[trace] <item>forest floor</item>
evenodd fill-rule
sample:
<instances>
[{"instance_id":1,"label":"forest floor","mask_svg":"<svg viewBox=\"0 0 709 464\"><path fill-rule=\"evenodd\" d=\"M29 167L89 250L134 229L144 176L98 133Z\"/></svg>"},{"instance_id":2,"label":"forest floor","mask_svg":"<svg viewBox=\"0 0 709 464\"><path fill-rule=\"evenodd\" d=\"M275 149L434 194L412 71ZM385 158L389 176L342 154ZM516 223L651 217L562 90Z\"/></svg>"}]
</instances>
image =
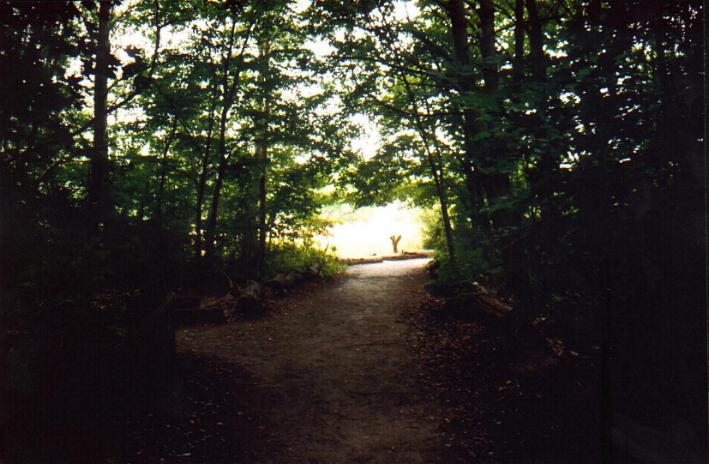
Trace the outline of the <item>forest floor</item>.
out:
<instances>
[{"instance_id":1,"label":"forest floor","mask_svg":"<svg viewBox=\"0 0 709 464\"><path fill-rule=\"evenodd\" d=\"M229 323L177 329L178 367L176 396L161 412L138 418L119 445L121 456L117 463L275 463L282 464L413 463L573 462L598 462L594 412L594 392L584 378L591 371L584 366L581 373L551 359L548 353L524 353L521 359L500 358L496 339L480 323L459 321L440 311L440 303L425 292L427 259L409 260L350 266L345 274L328 282L313 282L274 302L269 314L259 318L238 320Z\"/></svg>"},{"instance_id":2,"label":"forest floor","mask_svg":"<svg viewBox=\"0 0 709 464\"><path fill-rule=\"evenodd\" d=\"M441 413L440 407L425 397L418 386L417 359L410 349L407 313L418 305L423 295L425 259L412 260L353 266L340 279L315 289L309 289L282 301L282 305L268 317L262 319L194 329L181 329L178 333L178 352L200 357L208 357L234 366L245 374L239 380L239 390L247 389L250 400L239 413L253 419L254 439L241 451L248 462L301 463L422 463L449 462L437 426Z\"/></svg>"}]
</instances>

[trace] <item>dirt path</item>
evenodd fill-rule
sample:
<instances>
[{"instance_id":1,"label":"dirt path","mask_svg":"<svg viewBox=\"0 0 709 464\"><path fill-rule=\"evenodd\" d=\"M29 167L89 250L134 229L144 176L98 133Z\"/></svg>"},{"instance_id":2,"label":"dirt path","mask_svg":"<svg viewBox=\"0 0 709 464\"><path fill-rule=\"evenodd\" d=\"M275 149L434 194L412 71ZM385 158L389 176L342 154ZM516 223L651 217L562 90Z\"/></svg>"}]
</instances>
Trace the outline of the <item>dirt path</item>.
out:
<instances>
[{"instance_id":1,"label":"dirt path","mask_svg":"<svg viewBox=\"0 0 709 464\"><path fill-rule=\"evenodd\" d=\"M253 426L263 430L250 453L254 462L295 463L421 463L448 462L441 457L435 419L439 414L438 407L422 397L417 386L415 360L407 345L407 326L403 317L406 310L414 307L425 280L423 269L426 259L351 266L344 278L319 290L289 299L287 308L261 320L181 331L178 335L178 348L181 352L214 357L239 367L250 390L250 413L262 415Z\"/></svg>"}]
</instances>

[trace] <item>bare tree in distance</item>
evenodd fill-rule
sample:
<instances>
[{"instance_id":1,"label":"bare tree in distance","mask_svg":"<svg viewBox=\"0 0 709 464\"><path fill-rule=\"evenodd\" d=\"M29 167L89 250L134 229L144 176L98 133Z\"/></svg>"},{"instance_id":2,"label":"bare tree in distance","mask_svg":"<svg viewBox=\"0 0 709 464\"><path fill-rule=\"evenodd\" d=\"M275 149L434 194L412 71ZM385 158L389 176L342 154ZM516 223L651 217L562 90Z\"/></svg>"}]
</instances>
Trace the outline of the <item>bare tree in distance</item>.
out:
<instances>
[{"instance_id":1,"label":"bare tree in distance","mask_svg":"<svg viewBox=\"0 0 709 464\"><path fill-rule=\"evenodd\" d=\"M398 245L401 239L401 235L396 236L394 235L393 235L389 237L392 243L393 251L394 254L398 253Z\"/></svg>"}]
</instances>

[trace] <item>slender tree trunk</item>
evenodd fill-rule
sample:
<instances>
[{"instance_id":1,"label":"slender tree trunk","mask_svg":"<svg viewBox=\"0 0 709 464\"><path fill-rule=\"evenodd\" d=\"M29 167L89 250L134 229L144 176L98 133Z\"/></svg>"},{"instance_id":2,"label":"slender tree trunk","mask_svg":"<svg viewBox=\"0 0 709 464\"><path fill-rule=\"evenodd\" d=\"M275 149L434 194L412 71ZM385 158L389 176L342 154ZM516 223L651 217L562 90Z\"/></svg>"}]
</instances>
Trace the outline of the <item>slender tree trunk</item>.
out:
<instances>
[{"instance_id":1,"label":"slender tree trunk","mask_svg":"<svg viewBox=\"0 0 709 464\"><path fill-rule=\"evenodd\" d=\"M455 250L453 233L448 208L448 194L444 179L443 159L440 145L435 133L435 125L428 131L425 126L420 115L417 100L411 85L405 73L399 73L406 89L408 98L413 111L413 118L415 122L425 150L427 159L439 202L444 229L449 261L455 266ZM403 61L397 44L393 43L389 39L388 44L395 53L398 60ZM427 114L431 115L431 108L426 98L423 99ZM435 156L431 149L431 142L435 150ZM387 36L382 38L387 41Z\"/></svg>"},{"instance_id":2,"label":"slender tree trunk","mask_svg":"<svg viewBox=\"0 0 709 464\"><path fill-rule=\"evenodd\" d=\"M110 37L109 32L111 12L111 1L100 1L99 5L98 18L98 33L96 39L95 75L94 88L94 134L93 147L91 155L88 191L89 213L92 229L96 230L105 219L105 215L107 208L106 187L105 183L108 164L107 114L107 85L110 50Z\"/></svg>"},{"instance_id":3,"label":"slender tree trunk","mask_svg":"<svg viewBox=\"0 0 709 464\"><path fill-rule=\"evenodd\" d=\"M532 75L532 80L537 83L543 83L546 79L546 62L543 49L543 36L542 29L543 25L538 14L536 0L525 0L528 13L528 29ZM534 134L541 139L547 138L546 126L544 120L549 108L547 93L542 91L538 101L538 110L536 114L529 117L533 122L531 126L535 127ZM540 155L537 165L540 174L535 177L540 178L550 176L555 168L555 154L545 149ZM541 215L544 220L556 221L559 217L561 212L553 205L548 206L540 206ZM551 198L552 193L549 186L535 180L531 180L532 190L543 198ZM557 148L561 150L562 146Z\"/></svg>"},{"instance_id":4,"label":"slender tree trunk","mask_svg":"<svg viewBox=\"0 0 709 464\"><path fill-rule=\"evenodd\" d=\"M220 131L218 148L219 160L212 196L205 232L205 255L208 259L213 258L215 234L217 223L217 217L222 185L226 169L228 158L226 151L226 126L228 118L228 107L224 106L220 119Z\"/></svg>"},{"instance_id":5,"label":"slender tree trunk","mask_svg":"<svg viewBox=\"0 0 709 464\"><path fill-rule=\"evenodd\" d=\"M427 149L427 160L429 164L429 168L434 178L434 184L439 202L444 229L444 233L446 241L446 247L448 254L449 260L452 264L456 264L454 241L451 223L448 208L448 202L444 185L439 171L433 156L430 152L430 149Z\"/></svg>"},{"instance_id":6,"label":"slender tree trunk","mask_svg":"<svg viewBox=\"0 0 709 464\"><path fill-rule=\"evenodd\" d=\"M268 147L265 141L262 141L257 148L258 154L259 164L261 164L261 173L259 177L259 206L258 245L257 268L259 273L263 272L264 261L265 263L267 233L268 229L267 224L267 185Z\"/></svg>"},{"instance_id":7,"label":"slender tree trunk","mask_svg":"<svg viewBox=\"0 0 709 464\"><path fill-rule=\"evenodd\" d=\"M137 215L138 225L142 224L145 219L145 212L146 204L148 203L148 199L150 191L150 182L149 177L145 183L145 187L139 205Z\"/></svg>"},{"instance_id":8,"label":"slender tree trunk","mask_svg":"<svg viewBox=\"0 0 709 464\"><path fill-rule=\"evenodd\" d=\"M226 152L226 130L233 94L230 90L229 82L231 61L233 53L233 48L235 36L235 27L236 23L232 20L231 32L228 41L226 56L224 58L224 65L222 83L223 98L222 99L222 108L220 118L219 141L217 151L219 160L205 232L205 256L208 260L213 257L215 242L214 244L217 222L218 210L222 186L227 164L228 156ZM234 89L235 91L236 82L234 82Z\"/></svg>"},{"instance_id":9,"label":"slender tree trunk","mask_svg":"<svg viewBox=\"0 0 709 464\"><path fill-rule=\"evenodd\" d=\"M515 6L514 15L515 19L514 36L514 49L513 72L513 77L516 84L523 80L524 74L524 30L525 26L524 17L524 0L515 0Z\"/></svg>"},{"instance_id":10,"label":"slender tree trunk","mask_svg":"<svg viewBox=\"0 0 709 464\"><path fill-rule=\"evenodd\" d=\"M423 143L430 171L434 181L434 185L439 202L443 224L449 261L455 266L456 261L455 256L455 250L453 234L448 208L447 193L443 178L443 173L442 160L440 146L437 138L435 134L435 128L427 131L420 116L418 115L419 111L414 92L406 76L402 74L402 78L405 86L410 103L412 107L416 124ZM434 146L439 159L435 159L430 146L429 140ZM430 109L426 102L426 109L430 114Z\"/></svg>"},{"instance_id":11,"label":"slender tree trunk","mask_svg":"<svg viewBox=\"0 0 709 464\"><path fill-rule=\"evenodd\" d=\"M264 90L264 96L261 103L262 107L259 140L257 148L258 161L260 166L259 189L259 224L257 268L259 274L263 271L266 255L266 244L268 232L267 219L267 191L268 169L269 162L268 153L268 123L270 108L270 97L267 90ZM261 56L264 61L263 68L261 72L260 81L261 86L266 86L266 77L268 73L270 49L270 43L267 41L261 45L260 49Z\"/></svg>"},{"instance_id":12,"label":"slender tree trunk","mask_svg":"<svg viewBox=\"0 0 709 464\"><path fill-rule=\"evenodd\" d=\"M159 178L158 190L156 198L155 210L154 212L157 224L160 229L162 229L163 209L163 197L168 170L168 163L169 159L168 157L170 146L171 146L176 134L178 119L175 115L170 133L165 143L161 159L160 180Z\"/></svg>"},{"instance_id":13,"label":"slender tree trunk","mask_svg":"<svg viewBox=\"0 0 709 464\"><path fill-rule=\"evenodd\" d=\"M224 67L222 84L223 92L219 137L218 152L219 159L210 208L205 229L205 259L210 260L213 256L215 244L215 235L217 223L219 202L227 164L229 156L226 151L226 128L230 110L234 100L234 96L240 80L240 76L243 69L245 52L256 22L252 23L243 41L236 65L231 64L235 39L235 31L236 23L232 20L231 30L227 48L227 52L224 58ZM229 72L233 65L233 72ZM231 85L229 81L231 75Z\"/></svg>"},{"instance_id":14,"label":"slender tree trunk","mask_svg":"<svg viewBox=\"0 0 709 464\"><path fill-rule=\"evenodd\" d=\"M196 191L195 216L195 237L194 248L195 260L201 259L203 248L203 218L202 220L206 184L209 173L209 164L214 125L217 100L218 85L215 83L212 95L212 104L210 110L207 137L202 155L200 172L197 180ZM216 80L216 72L212 77Z\"/></svg>"},{"instance_id":15,"label":"slender tree trunk","mask_svg":"<svg viewBox=\"0 0 709 464\"><path fill-rule=\"evenodd\" d=\"M434 178L435 186L441 212L447 249L450 262L455 267L456 263L455 242L453 232L452 224L449 213L448 194L448 189L446 184L442 150L438 139L435 133L435 126L430 130L430 138L433 143L434 153L427 149L427 156L429 163L429 168L435 173ZM431 109L426 101L425 103L427 111L430 115Z\"/></svg>"},{"instance_id":16,"label":"slender tree trunk","mask_svg":"<svg viewBox=\"0 0 709 464\"><path fill-rule=\"evenodd\" d=\"M194 247L195 259L200 259L203 251L203 221L202 217L207 178L209 169L208 168L209 161L208 156L208 149L206 149L202 161L201 169L196 188L195 219L195 238Z\"/></svg>"}]
</instances>

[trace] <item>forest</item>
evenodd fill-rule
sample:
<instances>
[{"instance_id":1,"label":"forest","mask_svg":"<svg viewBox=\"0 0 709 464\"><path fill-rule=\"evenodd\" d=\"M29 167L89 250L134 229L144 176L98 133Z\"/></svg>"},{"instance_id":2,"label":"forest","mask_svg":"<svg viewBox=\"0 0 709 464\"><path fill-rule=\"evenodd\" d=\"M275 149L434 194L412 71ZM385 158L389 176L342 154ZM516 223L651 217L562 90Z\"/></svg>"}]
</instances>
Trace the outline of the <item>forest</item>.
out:
<instances>
[{"instance_id":1,"label":"forest","mask_svg":"<svg viewBox=\"0 0 709 464\"><path fill-rule=\"evenodd\" d=\"M705 462L707 429L706 215L704 3L698 0L114 0L63 2L2 0L0 10L0 461L9 463L92 462ZM528 382L559 398L521 403L508 411L519 430L507 427L465 447L461 437L498 420L489 396L471 394L479 410L465 409L444 454L355 457L288 455L288 435L277 437L284 454L248 454L250 443L264 443L255 427L229 422L234 443L160 455L158 441L185 442L161 431L130 438L156 417L171 417L198 377L213 386L208 396L236 418L222 391L233 392L226 379L214 384L215 360L184 354L183 318L210 297L230 306L237 322L213 324L212 313L195 311L210 338L234 324L275 324L283 310L263 309L262 292L274 307L321 298L334 308L345 307L327 288L366 278L404 282L393 300L408 301L419 288L362 265L350 266L315 240L335 224L323 214L324 208L384 206L396 201L427 209L426 248L434 250L418 309L427 332L465 326L475 346L462 362L453 352L438 352L433 370L452 365L436 382L486 389L478 379L530 353L549 352L556 365ZM379 141L366 156L354 141L374 129ZM260 351L241 341L233 359L260 359ZM253 407L270 401L252 391L244 396ZM443 401L467 404L463 390ZM235 379L251 361L233 362Z\"/></svg>"}]
</instances>

